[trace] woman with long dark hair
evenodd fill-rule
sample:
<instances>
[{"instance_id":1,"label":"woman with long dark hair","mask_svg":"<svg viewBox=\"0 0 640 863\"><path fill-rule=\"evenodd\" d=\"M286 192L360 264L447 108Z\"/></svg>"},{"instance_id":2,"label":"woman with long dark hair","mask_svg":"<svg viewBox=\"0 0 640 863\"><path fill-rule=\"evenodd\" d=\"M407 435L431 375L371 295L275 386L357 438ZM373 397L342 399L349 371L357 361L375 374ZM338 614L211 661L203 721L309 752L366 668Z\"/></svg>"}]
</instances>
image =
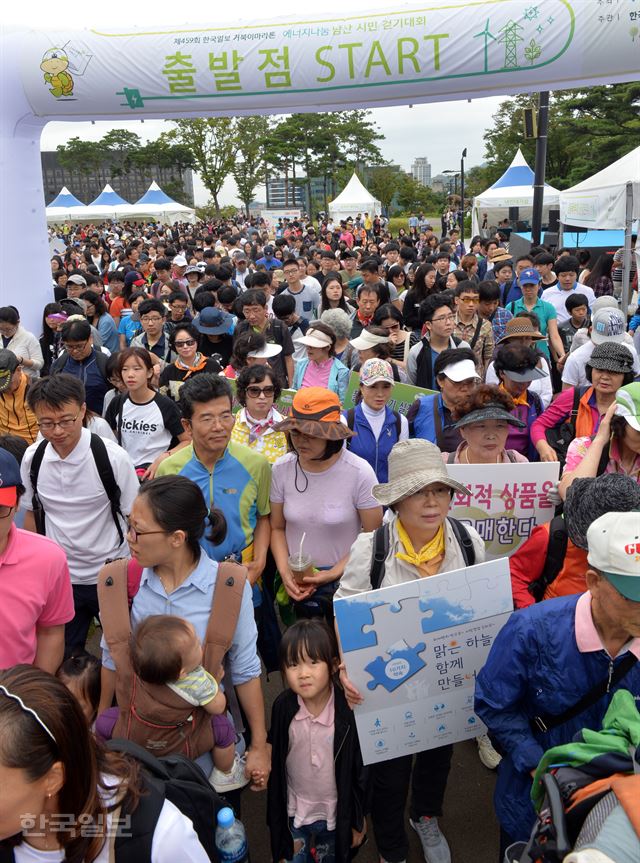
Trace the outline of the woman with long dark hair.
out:
<instances>
[{"instance_id":1,"label":"woman with long dark hair","mask_svg":"<svg viewBox=\"0 0 640 863\"><path fill-rule=\"evenodd\" d=\"M120 347L118 332L114 321L109 312L106 304L95 291L85 291L79 296L86 304L86 316L90 324L97 329L101 337L103 345L112 353L117 352Z\"/></svg>"},{"instance_id":2,"label":"woman with long dark hair","mask_svg":"<svg viewBox=\"0 0 640 863\"><path fill-rule=\"evenodd\" d=\"M614 287L611 275L614 261L612 255L601 254L593 266L588 275L583 281L584 284L592 288L596 297L601 296L613 296L614 292Z\"/></svg>"},{"instance_id":3,"label":"woman with long dark hair","mask_svg":"<svg viewBox=\"0 0 640 863\"><path fill-rule=\"evenodd\" d=\"M402 310L405 326L409 329L420 333L419 307L421 302L426 299L429 294L434 293L437 273L433 264L421 264L415 272L414 280L412 288L406 293Z\"/></svg>"},{"instance_id":4,"label":"woman with long dark hair","mask_svg":"<svg viewBox=\"0 0 640 863\"><path fill-rule=\"evenodd\" d=\"M18 863L108 863L113 857L114 818L129 819L130 836L136 834L136 811L140 806L140 820L144 821L146 792L144 781L135 762L112 752L107 752L95 741L80 705L62 681L32 666L19 665L0 673L0 856L6 852ZM137 856L141 863L207 863L209 857L198 839L190 820L165 798L153 830L151 856Z\"/></svg>"},{"instance_id":5,"label":"woman with long dark hair","mask_svg":"<svg viewBox=\"0 0 640 863\"><path fill-rule=\"evenodd\" d=\"M48 375L52 364L63 350L60 333L60 327L67 319L68 315L63 310L61 305L56 302L45 304L43 311L42 333L39 339L40 346L42 353L44 364L40 373L42 377Z\"/></svg>"}]
</instances>

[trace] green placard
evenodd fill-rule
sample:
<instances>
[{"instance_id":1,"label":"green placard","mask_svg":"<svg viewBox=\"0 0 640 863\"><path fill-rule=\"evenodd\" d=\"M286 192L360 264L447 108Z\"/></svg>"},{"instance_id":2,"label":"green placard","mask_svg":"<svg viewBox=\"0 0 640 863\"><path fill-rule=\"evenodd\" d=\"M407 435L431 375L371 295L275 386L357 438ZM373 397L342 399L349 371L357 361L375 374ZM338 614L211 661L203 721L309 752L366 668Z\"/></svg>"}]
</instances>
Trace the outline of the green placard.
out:
<instances>
[{"instance_id":1,"label":"green placard","mask_svg":"<svg viewBox=\"0 0 640 863\"><path fill-rule=\"evenodd\" d=\"M395 383L392 388L390 399L387 405L393 410L395 410L404 415L408 413L409 409L414 401L418 396L434 394L435 391L410 385L405 383ZM343 407L347 410L355 406L354 395L359 388L360 378L358 372L352 372L350 376L349 383L345 396Z\"/></svg>"}]
</instances>

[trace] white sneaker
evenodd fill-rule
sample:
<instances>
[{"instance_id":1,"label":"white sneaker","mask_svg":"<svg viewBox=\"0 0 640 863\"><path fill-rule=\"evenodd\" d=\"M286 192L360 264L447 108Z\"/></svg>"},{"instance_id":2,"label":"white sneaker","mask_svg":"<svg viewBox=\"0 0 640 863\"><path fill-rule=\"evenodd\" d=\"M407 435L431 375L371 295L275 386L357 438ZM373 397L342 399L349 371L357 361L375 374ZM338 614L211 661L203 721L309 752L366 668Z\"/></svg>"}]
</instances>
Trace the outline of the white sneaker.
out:
<instances>
[{"instance_id":1,"label":"white sneaker","mask_svg":"<svg viewBox=\"0 0 640 863\"><path fill-rule=\"evenodd\" d=\"M422 816L418 821L409 820L409 823L416 832L421 842L424 856L426 863L451 863L451 856L449 847L446 839L439 829L437 817Z\"/></svg>"},{"instance_id":2,"label":"white sneaker","mask_svg":"<svg viewBox=\"0 0 640 863\"><path fill-rule=\"evenodd\" d=\"M209 782L218 793L222 794L245 787L251 780L245 776L245 759L241 757L236 753L231 770L226 773L214 767L209 777Z\"/></svg>"},{"instance_id":3,"label":"white sneaker","mask_svg":"<svg viewBox=\"0 0 640 863\"><path fill-rule=\"evenodd\" d=\"M486 733L477 737L476 740L478 747L478 753L481 763L490 770L495 770L501 762L502 758L500 754L495 749L492 744L490 739Z\"/></svg>"}]
</instances>

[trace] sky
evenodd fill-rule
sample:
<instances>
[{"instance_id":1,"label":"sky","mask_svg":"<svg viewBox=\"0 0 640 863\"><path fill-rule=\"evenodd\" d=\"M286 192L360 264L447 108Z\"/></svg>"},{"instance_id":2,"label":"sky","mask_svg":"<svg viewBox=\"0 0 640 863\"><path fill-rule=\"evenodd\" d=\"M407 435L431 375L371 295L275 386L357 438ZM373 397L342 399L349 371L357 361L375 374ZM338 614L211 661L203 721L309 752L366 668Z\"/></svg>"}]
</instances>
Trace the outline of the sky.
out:
<instances>
[{"instance_id":1,"label":"sky","mask_svg":"<svg viewBox=\"0 0 640 863\"><path fill-rule=\"evenodd\" d=\"M492 97L469 102L465 100L413 106L403 105L372 110L372 118L386 138L380 145L384 158L409 171L415 156L426 156L432 165L432 175L459 168L461 152L466 146L468 153L466 165L470 167L485 161L483 134L490 125L502 98ZM36 0L32 0L28 5L4 5L3 26L22 25L37 20L40 28L64 29L66 24L74 28L99 25L126 26L148 24L152 18L154 25L194 23L202 21L239 21L232 4L214 7L204 3L201 12L189 7L187 21L179 19L179 6L166 0L143 4L133 4L128 0L110 0L105 4L87 4L85 0L66 0L62 5ZM136 133L145 141L154 139L170 126L166 121L146 120L142 121L104 122L52 122L45 127L41 140L41 150L50 150L76 136L86 140L99 140L109 129L122 128ZM241 5L243 19L262 18L269 5L262 0L245 0ZM404 5L372 0L349 0L349 10L384 9ZM223 188L220 198L222 204L234 204L238 202L235 184L230 178ZM200 179L194 178L196 205L204 204L209 196ZM321 7L324 13L344 11L344 4L336 0L325 0ZM281 0L272 3L274 17L292 11L292 7L285 7ZM29 8L26 21L24 8Z\"/></svg>"}]
</instances>

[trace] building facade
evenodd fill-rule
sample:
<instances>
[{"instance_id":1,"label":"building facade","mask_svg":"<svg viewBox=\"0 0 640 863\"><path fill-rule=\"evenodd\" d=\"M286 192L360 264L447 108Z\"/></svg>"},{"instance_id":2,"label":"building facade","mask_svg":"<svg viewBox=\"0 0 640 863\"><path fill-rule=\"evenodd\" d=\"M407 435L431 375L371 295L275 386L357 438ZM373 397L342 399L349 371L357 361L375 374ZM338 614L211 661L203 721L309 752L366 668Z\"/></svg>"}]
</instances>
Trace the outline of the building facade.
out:
<instances>
[{"instance_id":1,"label":"building facade","mask_svg":"<svg viewBox=\"0 0 640 863\"><path fill-rule=\"evenodd\" d=\"M427 157L416 157L412 165L411 172L414 179L415 180L422 185L427 187L431 186L431 166Z\"/></svg>"},{"instance_id":2,"label":"building facade","mask_svg":"<svg viewBox=\"0 0 640 863\"><path fill-rule=\"evenodd\" d=\"M144 195L153 180L171 197L188 206L194 206L193 172L190 168L182 172L174 168L153 166L142 168L133 167L128 173L121 176L113 176L110 167L107 163L88 173L77 170L70 170L60 165L56 151L43 151L41 157L45 200L47 205L57 196L64 185L83 203L90 204L101 192L106 184L110 184L117 193L130 203L134 203Z\"/></svg>"}]
</instances>

